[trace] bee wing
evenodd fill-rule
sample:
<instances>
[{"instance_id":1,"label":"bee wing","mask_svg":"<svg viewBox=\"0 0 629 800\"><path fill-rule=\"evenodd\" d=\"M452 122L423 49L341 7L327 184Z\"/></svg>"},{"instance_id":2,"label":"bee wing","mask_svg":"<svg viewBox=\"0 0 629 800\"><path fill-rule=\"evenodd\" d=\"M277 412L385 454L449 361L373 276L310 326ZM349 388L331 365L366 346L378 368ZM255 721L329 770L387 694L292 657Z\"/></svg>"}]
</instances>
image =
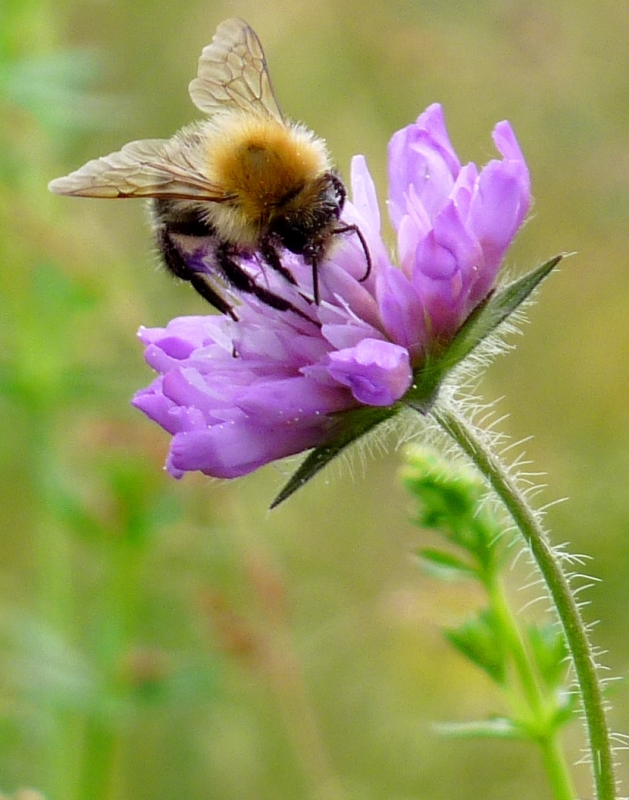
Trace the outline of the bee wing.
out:
<instances>
[{"instance_id":1,"label":"bee wing","mask_svg":"<svg viewBox=\"0 0 629 800\"><path fill-rule=\"evenodd\" d=\"M220 202L226 199L219 189L205 178L196 161L193 149L173 146L173 140L159 139L148 139L128 143L122 149L107 156L89 161L79 169L66 176L53 180L48 187L52 192L63 195L102 198L121 198L154 197L206 200Z\"/></svg>"},{"instance_id":2,"label":"bee wing","mask_svg":"<svg viewBox=\"0 0 629 800\"><path fill-rule=\"evenodd\" d=\"M189 93L195 105L202 111L210 115L227 108L236 109L272 117L282 122L283 117L276 100L262 46L255 32L243 19L227 19L219 25L211 43L203 49L199 62L197 77L189 84Z\"/></svg>"}]
</instances>

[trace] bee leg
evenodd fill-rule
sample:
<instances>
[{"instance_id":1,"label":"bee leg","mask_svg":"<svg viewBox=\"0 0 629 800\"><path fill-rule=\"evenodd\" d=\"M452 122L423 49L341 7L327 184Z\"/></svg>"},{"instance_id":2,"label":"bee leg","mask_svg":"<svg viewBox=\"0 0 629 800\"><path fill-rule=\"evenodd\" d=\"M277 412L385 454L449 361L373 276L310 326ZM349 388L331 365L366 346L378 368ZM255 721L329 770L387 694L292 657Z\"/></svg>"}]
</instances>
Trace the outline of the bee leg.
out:
<instances>
[{"instance_id":1,"label":"bee leg","mask_svg":"<svg viewBox=\"0 0 629 800\"><path fill-rule=\"evenodd\" d=\"M268 237L262 237L258 248L261 255L269 266L284 277L288 282L295 286L299 285L291 272L283 265L278 254L275 246Z\"/></svg>"},{"instance_id":2,"label":"bee leg","mask_svg":"<svg viewBox=\"0 0 629 800\"><path fill-rule=\"evenodd\" d=\"M309 254L311 255L304 254L304 261L311 266L312 274L312 291L314 304L318 306L320 302L319 273L319 259L317 255Z\"/></svg>"},{"instance_id":3,"label":"bee leg","mask_svg":"<svg viewBox=\"0 0 629 800\"><path fill-rule=\"evenodd\" d=\"M359 227L355 224L347 224L333 229L332 233L334 234L355 233L359 239L361 245L364 252L367 267L363 276L360 280L361 283L368 278L372 269L372 260L366 240Z\"/></svg>"},{"instance_id":4,"label":"bee leg","mask_svg":"<svg viewBox=\"0 0 629 800\"><path fill-rule=\"evenodd\" d=\"M242 293L252 294L265 304L279 311L292 311L308 321L317 324L310 317L287 300L275 294L257 283L235 260L239 253L227 244L222 243L217 246L215 254L217 265L221 270L226 281Z\"/></svg>"},{"instance_id":5,"label":"bee leg","mask_svg":"<svg viewBox=\"0 0 629 800\"><path fill-rule=\"evenodd\" d=\"M263 258L270 267L279 273L292 285L299 286L297 281L289 270L282 264L275 245L269 237L264 237L260 240L258 249ZM300 291L299 294L308 304L312 304L312 299L304 294ZM318 282L316 288L318 293ZM316 304L319 304L317 299Z\"/></svg>"},{"instance_id":6,"label":"bee leg","mask_svg":"<svg viewBox=\"0 0 629 800\"><path fill-rule=\"evenodd\" d=\"M188 264L171 236L165 228L157 230L157 240L166 266L175 277L190 283L195 290L207 301L222 314L228 315L235 321L239 320L230 303L224 298L207 282L202 273L194 271Z\"/></svg>"}]
</instances>

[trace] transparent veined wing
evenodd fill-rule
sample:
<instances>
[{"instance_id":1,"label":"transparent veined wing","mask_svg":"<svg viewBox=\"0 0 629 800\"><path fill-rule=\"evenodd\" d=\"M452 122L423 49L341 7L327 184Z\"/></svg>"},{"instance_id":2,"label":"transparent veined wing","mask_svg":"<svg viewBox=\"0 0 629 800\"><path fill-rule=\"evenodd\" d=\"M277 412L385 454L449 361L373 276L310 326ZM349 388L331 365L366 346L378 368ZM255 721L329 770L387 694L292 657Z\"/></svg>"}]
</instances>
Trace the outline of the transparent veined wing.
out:
<instances>
[{"instance_id":1,"label":"transparent veined wing","mask_svg":"<svg viewBox=\"0 0 629 800\"><path fill-rule=\"evenodd\" d=\"M220 23L211 43L203 49L199 62L197 77L189 85L190 96L197 107L209 115L231 108L259 114L284 121L274 93L262 45L255 32L244 20L235 18Z\"/></svg>"},{"instance_id":2,"label":"transparent veined wing","mask_svg":"<svg viewBox=\"0 0 629 800\"><path fill-rule=\"evenodd\" d=\"M66 176L54 180L48 185L51 191L62 195L107 198L160 197L167 198L194 199L220 202L226 199L217 188L205 178L194 147L176 146L173 140L161 139L147 139L128 143L121 150L88 162L82 167Z\"/></svg>"}]
</instances>

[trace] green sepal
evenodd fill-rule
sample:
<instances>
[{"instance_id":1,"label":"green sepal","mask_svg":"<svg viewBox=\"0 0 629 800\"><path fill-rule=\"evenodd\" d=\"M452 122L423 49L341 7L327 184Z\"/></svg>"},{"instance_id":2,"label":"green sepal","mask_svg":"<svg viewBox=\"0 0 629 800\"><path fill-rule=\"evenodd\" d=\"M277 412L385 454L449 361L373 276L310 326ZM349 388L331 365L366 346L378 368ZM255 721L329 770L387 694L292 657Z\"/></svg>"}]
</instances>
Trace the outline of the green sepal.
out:
<instances>
[{"instance_id":1,"label":"green sepal","mask_svg":"<svg viewBox=\"0 0 629 800\"><path fill-rule=\"evenodd\" d=\"M435 401L441 384L446 375L463 360L480 344L495 331L498 326L514 313L564 257L560 254L505 286L489 294L469 315L445 351L427 360L416 372L414 385L402 401L423 413L427 413Z\"/></svg>"},{"instance_id":2,"label":"green sepal","mask_svg":"<svg viewBox=\"0 0 629 800\"><path fill-rule=\"evenodd\" d=\"M515 740L526 740L530 738L523 729L507 717L496 717L485 720L473 721L458 723L440 723L434 727L443 735L460 738L487 738Z\"/></svg>"},{"instance_id":3,"label":"green sepal","mask_svg":"<svg viewBox=\"0 0 629 800\"><path fill-rule=\"evenodd\" d=\"M342 412L339 416L339 430L330 443L316 448L309 454L272 503L270 509L276 507L304 485L348 446L385 420L393 416L405 405L426 414L435 402L441 383L448 372L459 363L521 305L536 287L562 259L560 255L504 287L493 292L472 311L455 336L446 350L436 356L429 356L416 371L412 387L399 402L389 407L363 407L351 412Z\"/></svg>"},{"instance_id":4,"label":"green sepal","mask_svg":"<svg viewBox=\"0 0 629 800\"><path fill-rule=\"evenodd\" d=\"M378 425L398 413L402 407L399 403L385 407L379 407L365 406L350 412L343 412L339 417L340 422L338 433L329 444L318 447L311 451L271 504L270 510L276 507L303 486L347 447L366 434Z\"/></svg>"},{"instance_id":5,"label":"green sepal","mask_svg":"<svg viewBox=\"0 0 629 800\"><path fill-rule=\"evenodd\" d=\"M457 629L444 630L445 636L452 645L477 666L487 673L492 680L499 684L504 682L506 672L503 647L494 615L490 608L479 613L477 618L467 621Z\"/></svg>"}]
</instances>

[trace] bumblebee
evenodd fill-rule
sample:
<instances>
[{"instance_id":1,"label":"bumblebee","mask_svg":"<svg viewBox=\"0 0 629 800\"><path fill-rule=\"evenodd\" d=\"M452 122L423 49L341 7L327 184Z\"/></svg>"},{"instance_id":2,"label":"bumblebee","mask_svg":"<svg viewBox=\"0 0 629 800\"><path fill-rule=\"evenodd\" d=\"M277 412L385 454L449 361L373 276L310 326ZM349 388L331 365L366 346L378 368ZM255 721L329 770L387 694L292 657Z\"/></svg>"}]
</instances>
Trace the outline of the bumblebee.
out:
<instances>
[{"instance_id":1,"label":"bumblebee","mask_svg":"<svg viewBox=\"0 0 629 800\"><path fill-rule=\"evenodd\" d=\"M298 310L285 298L257 282L255 273L241 262L256 257L296 287L297 281L281 260L282 248L301 256L312 269L312 301L320 303L318 269L336 235L357 234L366 257L365 280L372 266L367 244L358 226L341 222L347 189L330 161L325 142L301 124L286 120L277 104L262 46L253 29L242 19L229 19L220 24L211 43L201 51L197 76L189 85L191 100L209 118L184 127L171 138L134 141L108 156L92 160L76 171L50 182L49 190L62 195L104 198L151 198L151 213L156 240L166 267L173 275L190 283L217 310L238 319L230 301L220 290L225 286L253 295L277 310Z\"/></svg>"}]
</instances>

